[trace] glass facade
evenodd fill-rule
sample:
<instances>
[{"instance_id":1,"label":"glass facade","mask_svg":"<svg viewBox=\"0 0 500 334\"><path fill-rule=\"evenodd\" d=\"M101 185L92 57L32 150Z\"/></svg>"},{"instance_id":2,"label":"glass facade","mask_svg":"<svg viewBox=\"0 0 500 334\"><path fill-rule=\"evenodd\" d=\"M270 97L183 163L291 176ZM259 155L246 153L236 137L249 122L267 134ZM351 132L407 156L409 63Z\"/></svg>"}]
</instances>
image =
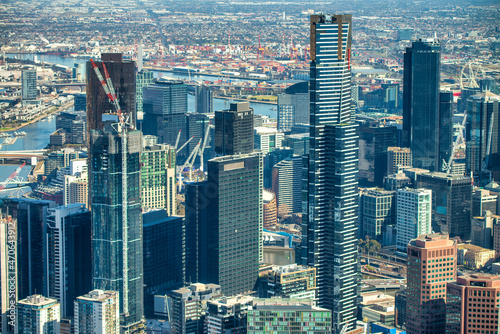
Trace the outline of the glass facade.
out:
<instances>
[{"instance_id":1,"label":"glass facade","mask_svg":"<svg viewBox=\"0 0 500 334\"><path fill-rule=\"evenodd\" d=\"M440 42L436 39L421 39L413 42L411 47L406 49L404 56L403 114L403 143L405 147L409 147L413 155L413 167L427 169L431 171L439 171L441 164L439 157L440 120L439 105L440 56Z\"/></svg>"},{"instance_id":2,"label":"glass facade","mask_svg":"<svg viewBox=\"0 0 500 334\"><path fill-rule=\"evenodd\" d=\"M297 251L301 264L312 266L317 269L318 299L318 306L332 310L332 321L336 331L354 329L356 319L357 275L358 175L358 142L357 125L351 123L351 73L350 68L351 46L351 15L311 15L310 111L310 145L307 174L303 176L303 198L302 243Z\"/></svg>"},{"instance_id":3,"label":"glass facade","mask_svg":"<svg viewBox=\"0 0 500 334\"><path fill-rule=\"evenodd\" d=\"M93 268L93 284L95 289L118 291L120 296L120 311L121 325L125 327L132 325L142 320L143 316L143 248L141 202L140 165L142 141L142 135L140 131L127 129L122 133L92 130L90 140L90 192L92 211Z\"/></svg>"},{"instance_id":4,"label":"glass facade","mask_svg":"<svg viewBox=\"0 0 500 334\"><path fill-rule=\"evenodd\" d=\"M214 142L216 155L225 155L244 154L252 152L254 147L254 113L248 102L240 102L238 103L230 103L230 110L218 111L215 112L215 129Z\"/></svg>"}]
</instances>

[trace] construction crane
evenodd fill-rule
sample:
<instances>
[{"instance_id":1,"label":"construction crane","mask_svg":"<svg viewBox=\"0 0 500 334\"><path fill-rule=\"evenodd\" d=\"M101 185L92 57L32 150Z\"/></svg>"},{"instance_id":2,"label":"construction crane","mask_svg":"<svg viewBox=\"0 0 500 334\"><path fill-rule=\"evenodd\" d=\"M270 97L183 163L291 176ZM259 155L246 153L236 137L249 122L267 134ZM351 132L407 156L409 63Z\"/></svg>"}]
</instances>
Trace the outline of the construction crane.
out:
<instances>
[{"instance_id":1,"label":"construction crane","mask_svg":"<svg viewBox=\"0 0 500 334\"><path fill-rule=\"evenodd\" d=\"M178 145L179 143L181 132L181 130L179 130L176 140L174 149L177 150Z\"/></svg>"},{"instance_id":2,"label":"construction crane","mask_svg":"<svg viewBox=\"0 0 500 334\"><path fill-rule=\"evenodd\" d=\"M482 172L485 172L487 170L489 161L489 157L491 149L492 140L493 126L494 118L494 114L493 112L491 113L490 122L489 131L487 139L487 143L485 155L484 162L482 169ZM491 172L490 174L490 179L491 177Z\"/></svg>"},{"instance_id":3,"label":"construction crane","mask_svg":"<svg viewBox=\"0 0 500 334\"><path fill-rule=\"evenodd\" d=\"M0 192L5 189L7 185L8 185L13 181L23 168L26 164L26 162L25 161L22 165L17 168L16 169L4 182L4 183L0 185Z\"/></svg>"},{"instance_id":4,"label":"construction crane","mask_svg":"<svg viewBox=\"0 0 500 334\"><path fill-rule=\"evenodd\" d=\"M463 136L463 130L465 129L465 125L467 118L467 111L464 112L464 117L460 126L459 127L459 133L452 147L452 151L449 158L448 162L447 162L443 159L442 169L444 173L449 174L451 173L453 161L454 161L454 157L458 147L464 139Z\"/></svg>"},{"instance_id":5,"label":"construction crane","mask_svg":"<svg viewBox=\"0 0 500 334\"><path fill-rule=\"evenodd\" d=\"M128 291L128 274L129 270L128 265L128 204L127 200L128 196L128 179L127 172L128 168L127 163L127 127L133 129L131 125L126 123L121 110L116 94L115 90L108 72L104 63L102 63L106 78L106 80L103 79L99 69L94 61L90 59L93 68L110 102L113 106L118 114L119 122L116 129L118 133L121 133L121 145L122 155L121 159L122 169L122 185L121 189L122 203L122 246L123 254L122 261L123 291ZM128 305L128 293L123 293L123 310L126 316L129 314Z\"/></svg>"},{"instance_id":6,"label":"construction crane","mask_svg":"<svg viewBox=\"0 0 500 334\"><path fill-rule=\"evenodd\" d=\"M204 167L204 161L203 156L205 148L207 143L208 137L210 131L209 131L212 126L211 126L208 124L206 129L202 147L199 151L200 161L200 170L203 171Z\"/></svg>"},{"instance_id":7,"label":"construction crane","mask_svg":"<svg viewBox=\"0 0 500 334\"><path fill-rule=\"evenodd\" d=\"M179 187L178 191L180 192L182 188L182 173L185 168L189 166L190 170L192 166L196 157L196 154L201 144L201 138L198 143L193 150L186 160L182 167L178 168L178 187ZM191 159L193 159L192 162L191 161L190 163Z\"/></svg>"},{"instance_id":8,"label":"construction crane","mask_svg":"<svg viewBox=\"0 0 500 334\"><path fill-rule=\"evenodd\" d=\"M176 154L178 154L188 143L194 139L194 135L193 137L189 138L180 148L176 150Z\"/></svg>"}]
</instances>

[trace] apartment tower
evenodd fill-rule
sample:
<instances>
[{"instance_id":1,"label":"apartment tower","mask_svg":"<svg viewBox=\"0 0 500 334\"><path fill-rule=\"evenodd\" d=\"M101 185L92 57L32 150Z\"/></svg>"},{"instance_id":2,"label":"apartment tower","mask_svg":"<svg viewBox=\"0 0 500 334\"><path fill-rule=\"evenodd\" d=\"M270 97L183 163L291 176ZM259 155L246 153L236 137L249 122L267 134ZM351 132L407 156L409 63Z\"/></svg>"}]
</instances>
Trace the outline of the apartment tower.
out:
<instances>
[{"instance_id":1,"label":"apartment tower","mask_svg":"<svg viewBox=\"0 0 500 334\"><path fill-rule=\"evenodd\" d=\"M357 280L358 172L358 142L357 125L351 122L351 37L352 15L311 15L310 20L311 58L310 69L310 146L308 161L308 172L304 176L303 211L302 242L296 254L301 264L315 267L317 271L318 306L332 310L332 322L336 331L354 329L356 317Z\"/></svg>"}]
</instances>

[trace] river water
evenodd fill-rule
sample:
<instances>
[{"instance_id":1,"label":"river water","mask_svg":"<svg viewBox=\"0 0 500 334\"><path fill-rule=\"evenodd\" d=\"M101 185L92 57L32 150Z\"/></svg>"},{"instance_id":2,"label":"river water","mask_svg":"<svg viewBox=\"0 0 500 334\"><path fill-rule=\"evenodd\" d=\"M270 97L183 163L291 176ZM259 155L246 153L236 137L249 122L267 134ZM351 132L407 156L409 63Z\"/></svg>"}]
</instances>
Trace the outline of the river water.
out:
<instances>
[{"instance_id":1,"label":"river water","mask_svg":"<svg viewBox=\"0 0 500 334\"><path fill-rule=\"evenodd\" d=\"M13 58L34 60L37 56L38 61L72 67L76 64L86 64L87 59L63 57L55 55L21 54L6 54L6 57ZM251 102L250 105L254 110L255 114L266 115L276 120L277 112L275 109L275 105ZM155 78L166 77L177 79L187 79L190 77L185 74L172 73L166 72L152 71ZM228 109L230 101L222 99L214 99L214 110L221 110ZM191 79L195 80L212 82L220 78L200 75L193 76L192 74ZM194 95L188 95L188 111L195 111ZM85 66L83 66L81 75L85 77ZM233 81L242 81L239 79L230 79Z\"/></svg>"}]
</instances>

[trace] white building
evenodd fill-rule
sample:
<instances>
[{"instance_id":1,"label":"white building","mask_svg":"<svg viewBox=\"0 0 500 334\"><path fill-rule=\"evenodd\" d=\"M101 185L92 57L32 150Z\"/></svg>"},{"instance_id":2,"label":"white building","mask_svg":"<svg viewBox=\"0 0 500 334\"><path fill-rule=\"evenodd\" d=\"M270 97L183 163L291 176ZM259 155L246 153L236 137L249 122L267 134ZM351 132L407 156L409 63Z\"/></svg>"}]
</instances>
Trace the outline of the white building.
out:
<instances>
[{"instance_id":1,"label":"white building","mask_svg":"<svg viewBox=\"0 0 500 334\"><path fill-rule=\"evenodd\" d=\"M33 295L22 300L17 303L17 312L15 334L35 334L58 333L60 332L60 305L55 299L47 298L41 295Z\"/></svg>"},{"instance_id":2,"label":"white building","mask_svg":"<svg viewBox=\"0 0 500 334\"><path fill-rule=\"evenodd\" d=\"M254 130L254 148L261 151L265 154L282 147L282 143L284 139L284 133L280 132L275 128L265 127L256 127Z\"/></svg>"},{"instance_id":3,"label":"white building","mask_svg":"<svg viewBox=\"0 0 500 334\"><path fill-rule=\"evenodd\" d=\"M97 289L77 298L74 304L74 328L76 334L92 333L95 334L117 334L120 332L119 321L119 296L117 292L113 291L105 291Z\"/></svg>"},{"instance_id":4,"label":"white building","mask_svg":"<svg viewBox=\"0 0 500 334\"><path fill-rule=\"evenodd\" d=\"M403 189L399 189L397 195L397 238L397 250L407 254L407 246L410 240L415 239L420 235L431 233L432 199L432 191L427 189L416 189L407 188Z\"/></svg>"}]
</instances>

